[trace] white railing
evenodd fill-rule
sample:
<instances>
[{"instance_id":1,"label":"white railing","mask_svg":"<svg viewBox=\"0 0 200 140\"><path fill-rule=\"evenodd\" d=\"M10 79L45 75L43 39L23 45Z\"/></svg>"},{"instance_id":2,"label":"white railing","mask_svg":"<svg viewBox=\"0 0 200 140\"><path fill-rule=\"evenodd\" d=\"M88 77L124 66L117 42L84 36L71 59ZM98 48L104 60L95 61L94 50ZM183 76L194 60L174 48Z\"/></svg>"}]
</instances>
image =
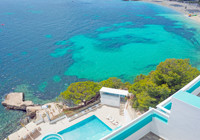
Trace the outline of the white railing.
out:
<instances>
[{"instance_id":1,"label":"white railing","mask_svg":"<svg viewBox=\"0 0 200 140\"><path fill-rule=\"evenodd\" d=\"M191 86L195 85L200 79L200 75L198 76L185 86L181 89L179 90L185 91L191 88Z\"/></svg>"},{"instance_id":2,"label":"white railing","mask_svg":"<svg viewBox=\"0 0 200 140\"><path fill-rule=\"evenodd\" d=\"M159 110L163 110L164 111L169 115L171 112L171 111L163 107L170 102L172 97L171 95L170 97L169 97L165 100L156 106Z\"/></svg>"},{"instance_id":3,"label":"white railing","mask_svg":"<svg viewBox=\"0 0 200 140\"><path fill-rule=\"evenodd\" d=\"M189 89L197 83L200 79L200 75L198 76L185 86L172 95L162 102L156 106L159 110L163 110L165 112L169 115L171 112L171 111L163 107L165 106L165 105L171 101L172 96L180 91L185 91ZM200 87L196 89L192 92L192 94L197 95L199 94L200 88Z\"/></svg>"}]
</instances>

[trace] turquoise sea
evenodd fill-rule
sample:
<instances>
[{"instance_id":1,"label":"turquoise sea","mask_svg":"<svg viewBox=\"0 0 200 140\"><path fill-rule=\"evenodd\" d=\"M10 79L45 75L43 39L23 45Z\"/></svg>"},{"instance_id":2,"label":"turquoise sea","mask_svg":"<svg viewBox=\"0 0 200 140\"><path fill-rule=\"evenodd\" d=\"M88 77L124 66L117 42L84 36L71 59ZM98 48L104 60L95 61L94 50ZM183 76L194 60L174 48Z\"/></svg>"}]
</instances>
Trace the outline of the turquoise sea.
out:
<instances>
[{"instance_id":1,"label":"turquoise sea","mask_svg":"<svg viewBox=\"0 0 200 140\"><path fill-rule=\"evenodd\" d=\"M79 81L90 80L98 81L106 79L110 77L119 77L124 81L128 81L132 82L135 76L142 73L146 74L155 69L158 64L168 58L190 58L192 65L200 69L200 26L188 18L170 9L149 3L135 1L108 0L27 0L0 0L0 95L3 99L5 94L14 91L24 92L26 99L32 100L36 103L43 103L54 99L61 91L65 90L70 83ZM0 104L0 140L11 132L20 127L19 120L24 114L23 112L5 110Z\"/></svg>"}]
</instances>

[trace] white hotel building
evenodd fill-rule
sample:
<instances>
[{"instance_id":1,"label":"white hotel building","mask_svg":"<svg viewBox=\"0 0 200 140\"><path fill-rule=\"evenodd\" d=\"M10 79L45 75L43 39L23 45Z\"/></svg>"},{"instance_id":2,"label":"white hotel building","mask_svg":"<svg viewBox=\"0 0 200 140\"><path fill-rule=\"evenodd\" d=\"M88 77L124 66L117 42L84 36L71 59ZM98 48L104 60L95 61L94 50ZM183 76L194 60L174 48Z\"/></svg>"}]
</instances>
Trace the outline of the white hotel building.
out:
<instances>
[{"instance_id":1,"label":"white hotel building","mask_svg":"<svg viewBox=\"0 0 200 140\"><path fill-rule=\"evenodd\" d=\"M159 104L158 104L156 109L152 108L148 111L134 120L108 135L101 139L104 140L123 140L121 139L130 140L136 140L144 138L146 134L152 133L156 135L161 139L168 140L200 140L200 96L200 81L200 76L196 78L184 87L170 97Z\"/></svg>"}]
</instances>

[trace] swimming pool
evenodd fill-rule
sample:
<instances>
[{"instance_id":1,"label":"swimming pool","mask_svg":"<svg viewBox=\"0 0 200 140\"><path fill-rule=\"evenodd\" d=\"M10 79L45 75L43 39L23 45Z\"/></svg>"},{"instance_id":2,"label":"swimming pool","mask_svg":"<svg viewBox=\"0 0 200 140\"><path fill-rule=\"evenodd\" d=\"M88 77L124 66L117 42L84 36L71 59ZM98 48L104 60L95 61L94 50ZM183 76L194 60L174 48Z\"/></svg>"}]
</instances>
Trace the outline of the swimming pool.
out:
<instances>
[{"instance_id":1,"label":"swimming pool","mask_svg":"<svg viewBox=\"0 0 200 140\"><path fill-rule=\"evenodd\" d=\"M98 140L103 137L112 132L112 129L109 127L104 123L97 117L94 115L74 125L63 130L57 133L60 134L64 139L65 140Z\"/></svg>"},{"instance_id":2,"label":"swimming pool","mask_svg":"<svg viewBox=\"0 0 200 140\"><path fill-rule=\"evenodd\" d=\"M188 93L192 93L194 91L198 88L200 87L200 81L196 82L192 87L191 85L190 89L187 90Z\"/></svg>"},{"instance_id":3,"label":"swimming pool","mask_svg":"<svg viewBox=\"0 0 200 140\"><path fill-rule=\"evenodd\" d=\"M46 136L41 139L43 140L63 140L62 136L61 136L58 134L48 134L50 135L46 135Z\"/></svg>"},{"instance_id":4,"label":"swimming pool","mask_svg":"<svg viewBox=\"0 0 200 140\"><path fill-rule=\"evenodd\" d=\"M168 110L171 110L172 104L171 100L170 102L164 105L164 108Z\"/></svg>"}]
</instances>

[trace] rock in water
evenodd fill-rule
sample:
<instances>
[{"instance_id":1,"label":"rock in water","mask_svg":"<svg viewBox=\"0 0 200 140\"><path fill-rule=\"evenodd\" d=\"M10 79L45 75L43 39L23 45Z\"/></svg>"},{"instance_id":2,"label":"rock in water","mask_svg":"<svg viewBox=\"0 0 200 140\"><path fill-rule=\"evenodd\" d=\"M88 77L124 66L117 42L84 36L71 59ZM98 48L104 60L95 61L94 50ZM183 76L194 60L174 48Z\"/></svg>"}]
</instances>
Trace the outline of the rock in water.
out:
<instances>
[{"instance_id":1,"label":"rock in water","mask_svg":"<svg viewBox=\"0 0 200 140\"><path fill-rule=\"evenodd\" d=\"M26 107L28 106L32 106L34 105L32 101L24 101L24 93L20 92L12 92L14 93L10 93L6 95L5 99L2 103L2 105L8 108L9 109L21 110L26 111Z\"/></svg>"}]
</instances>

